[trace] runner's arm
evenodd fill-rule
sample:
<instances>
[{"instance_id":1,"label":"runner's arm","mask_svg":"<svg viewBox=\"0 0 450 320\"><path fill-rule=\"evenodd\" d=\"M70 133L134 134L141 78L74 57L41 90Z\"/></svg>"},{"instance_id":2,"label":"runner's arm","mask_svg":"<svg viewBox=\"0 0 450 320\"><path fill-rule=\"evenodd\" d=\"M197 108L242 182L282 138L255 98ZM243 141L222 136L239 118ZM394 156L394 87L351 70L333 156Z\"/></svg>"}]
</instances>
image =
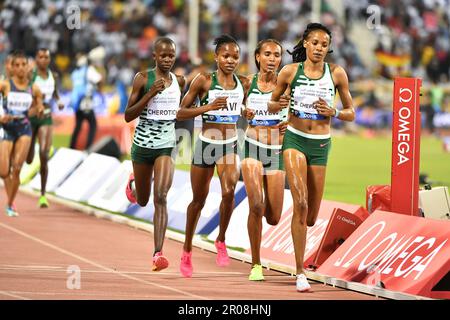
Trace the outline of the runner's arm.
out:
<instances>
[{"instance_id":1,"label":"runner's arm","mask_svg":"<svg viewBox=\"0 0 450 320\"><path fill-rule=\"evenodd\" d=\"M243 85L244 90L244 94L243 107L241 110L241 116L247 120L251 120L253 119L255 115L255 111L249 108L247 108L247 103L246 105L249 89L250 91L251 82L253 78L254 74L251 74L246 77L240 76L240 79Z\"/></svg>"},{"instance_id":2,"label":"runner's arm","mask_svg":"<svg viewBox=\"0 0 450 320\"><path fill-rule=\"evenodd\" d=\"M194 78L188 91L183 98L181 102L180 108L177 113L177 120L181 121L197 117L199 115L212 110L217 110L226 107L226 97L221 97L217 98L211 103L203 106L195 107L195 103L196 99L201 93L205 91L205 83L207 84L211 82L202 72Z\"/></svg>"},{"instance_id":3,"label":"runner's arm","mask_svg":"<svg viewBox=\"0 0 450 320\"><path fill-rule=\"evenodd\" d=\"M186 84L186 79L185 77L180 75L176 75L177 80L181 93L183 94Z\"/></svg>"},{"instance_id":4,"label":"runner's arm","mask_svg":"<svg viewBox=\"0 0 450 320\"><path fill-rule=\"evenodd\" d=\"M277 80L277 85L272 93L271 99L268 103L268 111L271 113L276 113L280 111L284 107L287 105L279 100L288 99L283 95L287 88L289 84L289 80L292 74L293 69L292 65L285 65L282 69L278 75Z\"/></svg>"},{"instance_id":5,"label":"runner's arm","mask_svg":"<svg viewBox=\"0 0 450 320\"><path fill-rule=\"evenodd\" d=\"M29 117L30 116L36 116L40 117L42 116L44 111L43 100L43 96L41 91L37 85L33 83L32 87L32 91L33 99L32 105L28 112Z\"/></svg>"},{"instance_id":6,"label":"runner's arm","mask_svg":"<svg viewBox=\"0 0 450 320\"><path fill-rule=\"evenodd\" d=\"M6 123L10 121L11 119L11 117L7 114L3 114L3 111L0 115L0 123ZM3 97L6 95L4 94L6 85L4 81L0 80L0 93ZM3 110L3 105L0 105L0 109L1 107Z\"/></svg>"},{"instance_id":7,"label":"runner's arm","mask_svg":"<svg viewBox=\"0 0 450 320\"><path fill-rule=\"evenodd\" d=\"M339 111L337 118L344 121L354 121L355 117L355 112L352 99L351 94L349 90L349 83L347 75L345 71L341 66L337 66L333 73L333 77L335 80L336 85L343 107L343 109ZM333 116L337 115L337 109L335 109Z\"/></svg>"},{"instance_id":8,"label":"runner's arm","mask_svg":"<svg viewBox=\"0 0 450 320\"><path fill-rule=\"evenodd\" d=\"M125 112L125 121L129 122L137 118L141 114L145 107L152 98L158 93L164 90L164 80L160 79L156 80L151 87L148 92L144 92L147 79L141 72L138 72L135 77L133 81L132 90L131 94L128 100L127 106Z\"/></svg>"},{"instance_id":9,"label":"runner's arm","mask_svg":"<svg viewBox=\"0 0 450 320\"><path fill-rule=\"evenodd\" d=\"M56 102L58 106L58 109L61 110L64 108L64 105L60 99L58 87L57 82L58 84L58 79L59 79L58 75L52 72L53 77L55 81L55 85L53 95L52 97Z\"/></svg>"}]
</instances>

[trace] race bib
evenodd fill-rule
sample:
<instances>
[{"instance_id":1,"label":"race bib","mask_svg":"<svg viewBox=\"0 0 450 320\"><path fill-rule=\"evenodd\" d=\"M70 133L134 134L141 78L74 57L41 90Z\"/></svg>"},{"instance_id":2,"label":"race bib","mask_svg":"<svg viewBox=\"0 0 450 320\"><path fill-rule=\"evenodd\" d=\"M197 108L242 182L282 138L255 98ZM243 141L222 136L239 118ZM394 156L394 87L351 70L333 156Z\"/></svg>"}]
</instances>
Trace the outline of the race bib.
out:
<instances>
[{"instance_id":1,"label":"race bib","mask_svg":"<svg viewBox=\"0 0 450 320\"><path fill-rule=\"evenodd\" d=\"M242 92L227 90L209 90L209 102L212 103L216 98L223 97L227 97L227 107L219 110L213 110L203 114L202 118L207 122L222 123L236 123L241 113L243 96Z\"/></svg>"},{"instance_id":2,"label":"race bib","mask_svg":"<svg viewBox=\"0 0 450 320\"><path fill-rule=\"evenodd\" d=\"M19 92L10 92L7 97L7 109L9 114L14 115L20 115L26 113L31 105L32 101L32 97L29 93Z\"/></svg>"},{"instance_id":3,"label":"race bib","mask_svg":"<svg viewBox=\"0 0 450 320\"><path fill-rule=\"evenodd\" d=\"M268 103L271 98L271 94L253 94L253 93L248 96L247 101L247 107L255 111L255 115L253 119L249 121L249 125L266 126L271 126L280 123L280 117L279 113L270 113L268 110Z\"/></svg>"},{"instance_id":4,"label":"race bib","mask_svg":"<svg viewBox=\"0 0 450 320\"><path fill-rule=\"evenodd\" d=\"M320 98L324 99L330 107L332 104L331 96L328 88L318 88L313 86L309 87L301 86L303 87L296 87L294 91L293 98L293 103L291 106L291 111L296 117L304 119L317 120L322 120L326 118L325 116L319 115L314 103Z\"/></svg>"},{"instance_id":5,"label":"race bib","mask_svg":"<svg viewBox=\"0 0 450 320\"><path fill-rule=\"evenodd\" d=\"M158 94L150 100L147 110L147 119L152 120L175 120L176 118L177 112L179 108L180 100L180 94L176 92L169 93L165 94Z\"/></svg>"}]
</instances>

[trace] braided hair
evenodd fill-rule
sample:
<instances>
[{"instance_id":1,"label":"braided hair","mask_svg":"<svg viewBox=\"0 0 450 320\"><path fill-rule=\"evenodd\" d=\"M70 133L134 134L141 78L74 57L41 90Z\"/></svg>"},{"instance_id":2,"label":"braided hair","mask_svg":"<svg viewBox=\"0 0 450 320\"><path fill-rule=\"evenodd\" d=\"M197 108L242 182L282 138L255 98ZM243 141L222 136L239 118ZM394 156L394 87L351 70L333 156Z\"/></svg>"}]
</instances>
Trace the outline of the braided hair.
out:
<instances>
[{"instance_id":1,"label":"braided hair","mask_svg":"<svg viewBox=\"0 0 450 320\"><path fill-rule=\"evenodd\" d=\"M327 27L319 23L309 23L307 26L306 30L304 31L303 36L294 48L292 52L288 50L287 52L292 55L293 62L301 62L306 60L306 49L303 45L304 42L312 31L321 30L325 32L329 35L330 39L330 43L332 37L331 32ZM328 53L332 53L332 50L329 50Z\"/></svg>"},{"instance_id":2,"label":"braided hair","mask_svg":"<svg viewBox=\"0 0 450 320\"><path fill-rule=\"evenodd\" d=\"M259 41L255 49L254 54L255 64L258 70L260 70L260 64L257 60L255 55L260 54L260 51L263 45L267 43L274 43L280 47L282 52L283 50L283 48L280 42L274 39L266 39Z\"/></svg>"},{"instance_id":3,"label":"braided hair","mask_svg":"<svg viewBox=\"0 0 450 320\"><path fill-rule=\"evenodd\" d=\"M239 46L236 39L231 36L226 34L222 34L222 35L216 38L215 38L213 43L216 47L215 48L215 53L217 54L218 51L221 46L228 43L232 43L236 45L239 49Z\"/></svg>"}]
</instances>

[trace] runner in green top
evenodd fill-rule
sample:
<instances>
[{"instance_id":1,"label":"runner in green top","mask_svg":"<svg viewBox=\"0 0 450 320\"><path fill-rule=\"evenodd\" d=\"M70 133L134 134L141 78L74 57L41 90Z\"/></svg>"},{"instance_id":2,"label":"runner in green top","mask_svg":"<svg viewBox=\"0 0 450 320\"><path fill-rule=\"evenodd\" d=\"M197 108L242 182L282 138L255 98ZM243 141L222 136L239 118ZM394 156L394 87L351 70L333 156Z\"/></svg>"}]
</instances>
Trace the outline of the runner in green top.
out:
<instances>
[{"instance_id":1,"label":"runner in green top","mask_svg":"<svg viewBox=\"0 0 450 320\"><path fill-rule=\"evenodd\" d=\"M292 54L294 63L286 65L280 72L277 82L277 86L273 92L271 102L273 110L281 109L279 101L286 88L290 87L291 96L290 113L287 130L283 142L283 150L284 164L294 204L291 230L295 252L297 279L296 284L298 291L308 291L310 287L304 274L303 264L306 241L307 226L313 226L317 218L324 188L327 158L331 142L330 135L331 118L335 117L344 121L353 121L355 117L352 99L349 90L348 78L344 69L338 65L325 63L324 59L330 50L331 38L331 33L328 28L318 23L309 23L300 42L295 46ZM338 110L333 107L335 88L337 89L343 106L343 110Z\"/></svg>"},{"instance_id":2,"label":"runner in green top","mask_svg":"<svg viewBox=\"0 0 450 320\"><path fill-rule=\"evenodd\" d=\"M277 40L267 39L259 42L255 50L254 56L258 72L247 77L251 84L247 97L246 108L255 114L249 122L245 138L244 158L241 163L241 167L249 204L249 214L247 223L252 255L252 268L248 280L255 281L264 280L260 257L260 250L262 230L262 219L264 216L270 225L275 225L279 222L283 205L285 178L285 172L279 168L283 160L281 146L283 139L283 134L280 130L280 125L286 122L287 108L283 109L279 112L271 113L268 106L273 90L276 86L277 74L281 64L282 52L282 46ZM283 102L286 107L290 100L284 98Z\"/></svg>"},{"instance_id":3,"label":"runner in green top","mask_svg":"<svg viewBox=\"0 0 450 320\"><path fill-rule=\"evenodd\" d=\"M36 54L36 67L33 71L32 76L32 83L36 84L40 89L43 95L44 114L42 118L35 117L30 117L32 133L30 148L27 156L26 163L31 164L33 160L35 152L35 143L38 136L40 165L41 189L41 195L38 203L41 208L45 208L49 206L46 196L46 186L48 174L48 166L49 154L52 143L52 139L53 123L52 119L51 106L52 101L56 100L59 110L64 109L64 104L60 101L55 79L54 75L49 68L51 58L49 50L45 48L40 48Z\"/></svg>"},{"instance_id":4,"label":"runner in green top","mask_svg":"<svg viewBox=\"0 0 450 320\"><path fill-rule=\"evenodd\" d=\"M132 90L125 113L125 121L129 122L139 117L139 122L136 128L132 145L131 156L133 167L133 172L130 176L126 190L127 198L133 203L137 203L143 207L147 205L150 195L152 178L153 176L153 195L155 211L153 219L154 229L154 250L152 271L158 271L167 268L169 263L162 251L168 219L167 204L167 194L171 186L174 172L173 150L176 142L175 129L176 114L180 104L181 96L185 83L184 77L176 75L169 71L173 68L176 57L176 50L175 43L170 38L162 37L155 40L153 54L156 66L154 69L144 72L138 72L134 78Z\"/></svg>"},{"instance_id":5,"label":"runner in green top","mask_svg":"<svg viewBox=\"0 0 450 320\"><path fill-rule=\"evenodd\" d=\"M223 267L230 263L225 243L225 235L234 207L234 199L235 187L239 178L239 162L237 154L237 132L236 123L242 111L242 107L245 100L245 93L249 85L248 80L243 76L238 76L234 74L240 59L240 49L235 39L228 35L222 35L214 40L215 47L215 59L217 63L217 71L210 73L201 73L197 75L183 99L177 116L177 120L185 120L199 116L203 118L202 130L196 144L191 169L191 183L193 194L193 199L187 209L187 215L184 246L181 261L180 270L183 276L188 277L192 276L193 269L191 257L192 253L192 241L200 214L208 195L210 182L216 168L220 180L222 192L222 200L220 206L220 230L215 242L217 251L216 264ZM197 98L201 99L200 106L193 106Z\"/></svg>"}]
</instances>

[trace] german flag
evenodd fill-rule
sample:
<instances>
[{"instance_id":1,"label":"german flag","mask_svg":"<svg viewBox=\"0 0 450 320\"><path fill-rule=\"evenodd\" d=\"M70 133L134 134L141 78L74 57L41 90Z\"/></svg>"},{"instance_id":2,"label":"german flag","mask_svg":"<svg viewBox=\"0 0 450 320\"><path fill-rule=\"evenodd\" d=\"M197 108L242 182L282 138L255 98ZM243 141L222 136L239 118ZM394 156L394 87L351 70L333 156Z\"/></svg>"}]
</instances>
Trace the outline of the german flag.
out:
<instances>
[{"instance_id":1,"label":"german flag","mask_svg":"<svg viewBox=\"0 0 450 320\"><path fill-rule=\"evenodd\" d=\"M408 54L398 55L387 53L383 51L376 51L375 54L377 61L383 65L391 67L399 67L404 66L409 64L411 60L411 56Z\"/></svg>"}]
</instances>

